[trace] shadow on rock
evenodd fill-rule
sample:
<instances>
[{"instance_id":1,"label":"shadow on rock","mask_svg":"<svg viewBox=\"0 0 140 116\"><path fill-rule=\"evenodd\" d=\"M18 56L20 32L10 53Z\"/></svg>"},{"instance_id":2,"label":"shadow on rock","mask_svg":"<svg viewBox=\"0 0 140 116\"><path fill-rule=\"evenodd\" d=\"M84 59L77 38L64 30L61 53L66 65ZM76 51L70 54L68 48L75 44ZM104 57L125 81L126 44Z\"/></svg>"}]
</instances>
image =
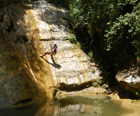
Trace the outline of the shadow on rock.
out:
<instances>
[{"instance_id":1,"label":"shadow on rock","mask_svg":"<svg viewBox=\"0 0 140 116\"><path fill-rule=\"evenodd\" d=\"M56 68L60 69L61 67L61 65L57 64L52 56L52 59L53 63L51 63L45 59L43 58L46 62Z\"/></svg>"}]
</instances>

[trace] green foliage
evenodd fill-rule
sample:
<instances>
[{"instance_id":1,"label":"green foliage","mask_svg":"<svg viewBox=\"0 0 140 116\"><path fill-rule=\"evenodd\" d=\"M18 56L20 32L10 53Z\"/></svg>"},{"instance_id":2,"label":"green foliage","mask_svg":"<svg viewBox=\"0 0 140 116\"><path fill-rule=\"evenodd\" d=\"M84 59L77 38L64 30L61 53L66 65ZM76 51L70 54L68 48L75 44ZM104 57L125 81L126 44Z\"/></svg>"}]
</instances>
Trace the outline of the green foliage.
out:
<instances>
[{"instance_id":1,"label":"green foliage","mask_svg":"<svg viewBox=\"0 0 140 116\"><path fill-rule=\"evenodd\" d=\"M54 6L66 8L69 9L69 0L63 0L65 1L59 0L49 0L47 1L56 5Z\"/></svg>"},{"instance_id":2,"label":"green foliage","mask_svg":"<svg viewBox=\"0 0 140 116\"><path fill-rule=\"evenodd\" d=\"M82 48L86 49L85 51L87 52L90 57L94 59L99 66L100 70L101 70L102 74L101 74L106 82L112 79L108 78L110 77L114 77L115 79L115 75L121 68L122 70L123 66L127 64L127 63L123 61L130 61L128 60L136 57L134 56L140 57L140 41L139 37L140 33L140 1L138 0L71 0L70 5L70 16L73 22L73 29L77 31L81 35L78 37L77 35L77 41L82 41L83 43Z\"/></svg>"},{"instance_id":3,"label":"green foliage","mask_svg":"<svg viewBox=\"0 0 140 116\"><path fill-rule=\"evenodd\" d=\"M88 28L92 31L97 29L97 24L99 29L103 27L103 25L105 25L108 20L113 20L115 15L116 17L119 13L119 9L121 9L121 7L117 7L116 1L115 3L114 0L106 0L102 1L92 0L74 0L71 2L70 9L70 15L73 20L74 20L75 26L75 27L79 26L81 27L86 26Z\"/></svg>"},{"instance_id":4,"label":"green foliage","mask_svg":"<svg viewBox=\"0 0 140 116\"><path fill-rule=\"evenodd\" d=\"M127 38L126 42L127 41L130 41L137 50L138 52L140 48L139 45L139 40L135 38L139 33L140 31L140 19L139 21L140 15L140 1L136 0L115 0L117 1L111 0L106 0L102 1L92 0L89 1L85 0L73 0L70 5L70 15L73 20L74 24L73 28L81 28L85 27L87 28L87 32L91 35L91 38L94 33L99 32L103 34L105 33L106 41L105 47L107 51L110 51L114 46L120 39ZM137 51L136 54L137 55L138 55ZM134 38L136 39L131 39Z\"/></svg>"},{"instance_id":5,"label":"green foliage","mask_svg":"<svg viewBox=\"0 0 140 116\"><path fill-rule=\"evenodd\" d=\"M107 39L107 51L111 50L112 47L117 43L123 39L126 38L126 42L128 41L135 47L137 51L135 53L139 58L140 54L140 42L138 38L138 37L140 33L140 19L139 21L140 15L140 3L138 3L138 0L128 0L130 5L133 5L133 8L131 12L129 13L127 12L126 14L122 15L121 14L118 18L117 17L115 21L110 21L106 24L110 27L104 32L106 32L105 36Z\"/></svg>"},{"instance_id":6,"label":"green foliage","mask_svg":"<svg viewBox=\"0 0 140 116\"><path fill-rule=\"evenodd\" d=\"M19 41L20 40L20 36L17 36L16 41Z\"/></svg>"},{"instance_id":7,"label":"green foliage","mask_svg":"<svg viewBox=\"0 0 140 116\"><path fill-rule=\"evenodd\" d=\"M95 71L94 68L92 72L94 75Z\"/></svg>"},{"instance_id":8,"label":"green foliage","mask_svg":"<svg viewBox=\"0 0 140 116\"><path fill-rule=\"evenodd\" d=\"M93 56L93 52L90 50L88 54L92 59Z\"/></svg>"},{"instance_id":9,"label":"green foliage","mask_svg":"<svg viewBox=\"0 0 140 116\"><path fill-rule=\"evenodd\" d=\"M72 34L68 37L66 38L72 43L76 43L77 41L76 36L73 34Z\"/></svg>"},{"instance_id":10,"label":"green foliage","mask_svg":"<svg viewBox=\"0 0 140 116\"><path fill-rule=\"evenodd\" d=\"M23 0L18 0L18 2L19 4L23 4Z\"/></svg>"},{"instance_id":11,"label":"green foliage","mask_svg":"<svg viewBox=\"0 0 140 116\"><path fill-rule=\"evenodd\" d=\"M135 95L137 99L140 97L139 95L140 95L138 90L137 92L136 90Z\"/></svg>"},{"instance_id":12,"label":"green foliage","mask_svg":"<svg viewBox=\"0 0 140 116\"><path fill-rule=\"evenodd\" d=\"M92 84L94 87L98 87L102 85L103 84L102 81L98 81L96 80L92 82Z\"/></svg>"},{"instance_id":13,"label":"green foliage","mask_svg":"<svg viewBox=\"0 0 140 116\"><path fill-rule=\"evenodd\" d=\"M139 93L137 92L135 92L135 94L137 97Z\"/></svg>"},{"instance_id":14,"label":"green foliage","mask_svg":"<svg viewBox=\"0 0 140 116\"><path fill-rule=\"evenodd\" d=\"M81 48L81 44L76 40L77 41L76 45L80 48Z\"/></svg>"}]
</instances>

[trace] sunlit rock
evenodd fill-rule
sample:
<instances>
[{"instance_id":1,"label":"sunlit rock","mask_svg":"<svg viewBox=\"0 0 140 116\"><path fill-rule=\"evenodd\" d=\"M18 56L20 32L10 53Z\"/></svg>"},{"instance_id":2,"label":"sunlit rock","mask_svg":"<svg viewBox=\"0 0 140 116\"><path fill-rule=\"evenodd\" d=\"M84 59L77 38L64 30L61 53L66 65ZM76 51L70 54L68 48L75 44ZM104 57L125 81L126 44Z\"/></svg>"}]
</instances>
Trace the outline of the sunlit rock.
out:
<instances>
[{"instance_id":1,"label":"sunlit rock","mask_svg":"<svg viewBox=\"0 0 140 116\"><path fill-rule=\"evenodd\" d=\"M90 62L90 58L79 48L73 45L67 40L66 39L70 34L68 29L67 26L67 20L65 19L68 19L67 11L65 11L62 9L56 8L50 5L48 8L47 3L46 1L46 4L44 2L44 4L43 9L45 9L45 10L40 10L42 11L36 10L32 11L33 14L35 19L40 33L41 41L43 43L45 51L51 51L50 46L50 44L56 43L58 47L58 49L57 54L53 57L53 61L49 55L46 55L44 58L50 65L52 71L53 77L52 77L54 81L55 86L60 86L62 87L58 87L62 89L64 88L61 88L67 86L72 89L73 86L78 85L78 88L85 83L91 82L89 83L91 83L95 80L99 80L103 78L101 77L100 76L100 72L96 66L95 65L93 66ZM40 18L35 15L40 14L41 14L40 12L44 13L42 15L42 18ZM64 85L66 86L62 86L60 85ZM45 8L45 4L46 6L46 8Z\"/></svg>"},{"instance_id":2,"label":"sunlit rock","mask_svg":"<svg viewBox=\"0 0 140 116\"><path fill-rule=\"evenodd\" d=\"M139 69L137 68L129 68L131 69L127 69L120 71L121 72L117 73L116 78L119 83L123 85L126 90L129 91L134 92L132 93L139 92L140 91L139 84L140 84L140 80Z\"/></svg>"},{"instance_id":3,"label":"sunlit rock","mask_svg":"<svg viewBox=\"0 0 140 116\"><path fill-rule=\"evenodd\" d=\"M35 1L34 8L30 7L25 8L18 5L11 5L4 7L0 9L0 72L0 101L1 107L21 107L25 105L31 104L40 100L42 100L43 97L51 99L56 94L57 90L61 91L65 93L71 92L67 94L76 94L77 89L80 94L91 93L98 93L98 92L90 92L90 90L84 90L85 88L89 88L94 86L92 82L103 79L100 76L100 72L96 65L90 64L90 58L79 48L75 45L71 44L66 38L70 35L67 22L69 18L67 10L57 8L49 4L45 1L39 2ZM57 43L58 49L57 54L52 58L48 55L42 58L39 55L51 50L49 45L54 43ZM100 88L97 89L100 91Z\"/></svg>"}]
</instances>

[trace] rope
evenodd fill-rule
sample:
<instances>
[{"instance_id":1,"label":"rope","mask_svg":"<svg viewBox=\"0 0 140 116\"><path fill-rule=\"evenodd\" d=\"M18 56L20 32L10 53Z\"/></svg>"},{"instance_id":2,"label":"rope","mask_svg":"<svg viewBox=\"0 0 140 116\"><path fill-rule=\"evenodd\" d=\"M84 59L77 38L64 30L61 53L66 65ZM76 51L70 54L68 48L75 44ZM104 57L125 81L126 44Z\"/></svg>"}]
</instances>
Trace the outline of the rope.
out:
<instances>
[{"instance_id":1,"label":"rope","mask_svg":"<svg viewBox=\"0 0 140 116\"><path fill-rule=\"evenodd\" d=\"M46 19L42 8L42 4L40 0L39 3L40 1L40 8L42 11L43 18L44 22L47 22L46 21ZM54 63L54 69L55 67L54 73L54 77L56 77L56 63ZM57 115L59 115L59 109L58 98L57 100L57 104L58 110L57 108L58 112ZM57 85L58 81L58 77L57 79L56 86L56 90L58 93L58 83ZM47 31L47 27L46 23L45 23L46 29ZM49 42L51 39L50 37Z\"/></svg>"},{"instance_id":2,"label":"rope","mask_svg":"<svg viewBox=\"0 0 140 116\"><path fill-rule=\"evenodd\" d=\"M41 1L39 1L40 3L40 8L42 11L43 18L44 22L46 22L47 22L44 14ZM46 29L47 32L47 24L45 23ZM52 38L49 38L49 42L51 39Z\"/></svg>"},{"instance_id":3,"label":"rope","mask_svg":"<svg viewBox=\"0 0 140 116\"><path fill-rule=\"evenodd\" d=\"M59 116L59 107L58 98L57 101L57 108L58 112L57 115ZM57 93L58 91L58 79L57 77L56 89ZM54 75L56 78L56 63L55 65L54 68L55 66L55 71Z\"/></svg>"}]
</instances>

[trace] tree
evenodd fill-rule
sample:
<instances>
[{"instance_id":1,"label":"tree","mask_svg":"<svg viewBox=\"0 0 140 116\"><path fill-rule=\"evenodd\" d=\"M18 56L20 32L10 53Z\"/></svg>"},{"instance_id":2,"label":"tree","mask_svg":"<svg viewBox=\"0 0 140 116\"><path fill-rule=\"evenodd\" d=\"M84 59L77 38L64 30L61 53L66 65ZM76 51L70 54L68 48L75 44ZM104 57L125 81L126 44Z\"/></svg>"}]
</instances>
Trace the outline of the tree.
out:
<instances>
[{"instance_id":1,"label":"tree","mask_svg":"<svg viewBox=\"0 0 140 116\"><path fill-rule=\"evenodd\" d=\"M86 44L88 45L82 44L88 48L87 52L93 53L93 57L96 62L98 62L99 66L105 76L106 74L106 78L111 77L115 77L115 74L126 65L124 61L129 61L132 57L135 58L135 54L138 58L140 55L140 41L138 37L139 37L140 27L140 21L138 20L140 16L140 1L138 0L73 0L70 4L70 14L71 18L73 21L73 28L74 30L78 30L79 41L83 40L83 43L88 43ZM77 39L78 41L78 36ZM108 76L111 75L113 76Z\"/></svg>"}]
</instances>

